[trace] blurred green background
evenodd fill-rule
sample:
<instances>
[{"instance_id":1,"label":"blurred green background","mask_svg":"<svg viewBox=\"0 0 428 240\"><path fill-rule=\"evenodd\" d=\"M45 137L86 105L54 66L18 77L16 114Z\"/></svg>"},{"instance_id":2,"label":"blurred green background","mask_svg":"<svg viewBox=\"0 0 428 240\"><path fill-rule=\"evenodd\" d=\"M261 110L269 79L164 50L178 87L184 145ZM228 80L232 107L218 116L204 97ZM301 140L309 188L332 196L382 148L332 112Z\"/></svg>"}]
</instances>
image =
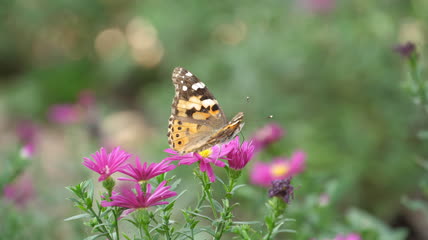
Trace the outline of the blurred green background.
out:
<instances>
[{"instance_id":1,"label":"blurred green background","mask_svg":"<svg viewBox=\"0 0 428 240\"><path fill-rule=\"evenodd\" d=\"M287 235L289 239L327 238L337 231L361 231L358 218L373 219L378 239L413 239L425 239L428 235L426 227L427 217L402 205L403 196L416 197L421 195L419 185L424 173L414 162L428 154L427 144L417 137L417 132L427 126L426 117L403 89L401 84L407 77L404 61L392 48L398 44L411 41L417 44L423 64L427 33L428 1L371 0L338 1L333 0L196 1L32 0L5 1L0 2L0 155L3 165L11 165L8 153L18 145L14 129L20 120L30 120L38 125L37 155L29 167L38 196L31 207L10 212L14 226L26 226L22 236L32 235L36 239L82 239L88 230L77 223L64 223L63 219L77 212L65 198L69 196L64 187L82 181L88 174L81 165L82 157L87 156L103 145L121 145L131 152L141 154L146 161L159 161L167 155L162 152L167 147L166 128L174 90L170 79L173 67L185 67L203 80L219 101L228 118L242 110L246 115L246 125L243 134L248 139L254 130L270 122L277 122L286 129L286 137L271 149L276 155L288 156L296 149L303 149L308 155L306 171L296 179L296 198L290 209L290 217L297 219L290 227L298 233ZM95 97L97 115L90 121L100 129L95 138L83 123L60 125L48 120L48 111L53 104L75 103L82 91L91 91ZM258 193L265 200L265 189L242 191L242 206L254 207L256 201L251 202L246 194ZM327 209L316 207L317 195L329 193L330 205ZM241 207L244 218L257 218L263 209L251 216ZM265 154L258 158L269 162Z\"/></svg>"}]
</instances>

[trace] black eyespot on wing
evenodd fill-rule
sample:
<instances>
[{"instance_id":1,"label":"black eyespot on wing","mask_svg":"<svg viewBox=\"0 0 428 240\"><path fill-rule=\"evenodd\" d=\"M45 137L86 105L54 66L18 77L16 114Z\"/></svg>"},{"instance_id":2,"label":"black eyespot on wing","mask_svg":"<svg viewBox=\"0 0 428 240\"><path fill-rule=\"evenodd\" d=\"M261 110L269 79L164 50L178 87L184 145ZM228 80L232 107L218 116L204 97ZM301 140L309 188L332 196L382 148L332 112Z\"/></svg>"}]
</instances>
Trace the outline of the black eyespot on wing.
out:
<instances>
[{"instance_id":1,"label":"black eyespot on wing","mask_svg":"<svg viewBox=\"0 0 428 240\"><path fill-rule=\"evenodd\" d=\"M212 106L211 109L213 111L217 111L219 108L218 104L216 104Z\"/></svg>"},{"instance_id":2,"label":"black eyespot on wing","mask_svg":"<svg viewBox=\"0 0 428 240\"><path fill-rule=\"evenodd\" d=\"M178 141L178 144L181 145L183 143L180 141Z\"/></svg>"},{"instance_id":3,"label":"black eyespot on wing","mask_svg":"<svg viewBox=\"0 0 428 240\"><path fill-rule=\"evenodd\" d=\"M178 127L178 130L181 130L182 128L183 127Z\"/></svg>"},{"instance_id":4,"label":"black eyespot on wing","mask_svg":"<svg viewBox=\"0 0 428 240\"><path fill-rule=\"evenodd\" d=\"M194 112L195 113L197 110L193 107L192 109L186 110L186 115L188 116L192 116Z\"/></svg>"},{"instance_id":5,"label":"black eyespot on wing","mask_svg":"<svg viewBox=\"0 0 428 240\"><path fill-rule=\"evenodd\" d=\"M177 122L179 123L177 124L182 125L182 122L180 121Z\"/></svg>"}]
</instances>

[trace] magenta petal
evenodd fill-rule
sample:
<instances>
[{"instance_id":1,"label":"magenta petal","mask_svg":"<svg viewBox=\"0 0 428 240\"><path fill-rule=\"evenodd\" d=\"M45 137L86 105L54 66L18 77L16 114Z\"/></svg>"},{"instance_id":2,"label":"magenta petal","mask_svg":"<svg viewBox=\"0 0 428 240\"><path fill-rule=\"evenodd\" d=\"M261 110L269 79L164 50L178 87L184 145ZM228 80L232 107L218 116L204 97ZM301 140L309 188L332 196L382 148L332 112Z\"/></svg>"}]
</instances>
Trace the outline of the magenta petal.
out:
<instances>
[{"instance_id":1,"label":"magenta petal","mask_svg":"<svg viewBox=\"0 0 428 240\"><path fill-rule=\"evenodd\" d=\"M303 151L297 151L299 152L295 152L291 158L290 162L290 171L288 175L294 175L303 171L305 167L305 163L306 155Z\"/></svg>"},{"instance_id":2,"label":"magenta petal","mask_svg":"<svg viewBox=\"0 0 428 240\"><path fill-rule=\"evenodd\" d=\"M95 172L100 173L99 181L102 181L106 179L111 175L116 172L122 169L125 161L131 157L131 155L122 150L118 147L117 147L108 154L104 148L102 148L97 152L91 156L93 160L87 158L83 158L84 160L83 165Z\"/></svg>"},{"instance_id":3,"label":"magenta petal","mask_svg":"<svg viewBox=\"0 0 428 240\"><path fill-rule=\"evenodd\" d=\"M130 209L124 210L118 219L119 219L119 220L133 212L137 210L136 208L132 208Z\"/></svg>"},{"instance_id":4,"label":"magenta petal","mask_svg":"<svg viewBox=\"0 0 428 240\"><path fill-rule=\"evenodd\" d=\"M267 164L258 162L260 163L254 163L251 173L251 182L254 184L264 186L270 186L272 179L270 171L270 166Z\"/></svg>"}]
</instances>

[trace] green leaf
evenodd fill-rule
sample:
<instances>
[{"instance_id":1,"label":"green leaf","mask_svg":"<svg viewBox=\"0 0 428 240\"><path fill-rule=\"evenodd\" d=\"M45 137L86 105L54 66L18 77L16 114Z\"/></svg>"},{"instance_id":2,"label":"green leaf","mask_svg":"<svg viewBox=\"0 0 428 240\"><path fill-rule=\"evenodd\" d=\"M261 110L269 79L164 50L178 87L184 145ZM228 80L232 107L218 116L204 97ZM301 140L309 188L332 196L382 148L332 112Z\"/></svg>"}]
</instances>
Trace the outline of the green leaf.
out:
<instances>
[{"instance_id":1,"label":"green leaf","mask_svg":"<svg viewBox=\"0 0 428 240\"><path fill-rule=\"evenodd\" d=\"M104 233L100 233L102 234L93 235L86 238L83 240L93 240L98 238L102 236L106 236L108 234Z\"/></svg>"},{"instance_id":2,"label":"green leaf","mask_svg":"<svg viewBox=\"0 0 428 240\"><path fill-rule=\"evenodd\" d=\"M242 187L245 187L247 185L245 184L242 184L235 186L232 190L231 192L233 193L237 190Z\"/></svg>"},{"instance_id":3,"label":"green leaf","mask_svg":"<svg viewBox=\"0 0 428 240\"><path fill-rule=\"evenodd\" d=\"M233 224L240 225L246 225L244 224L250 225L255 224L259 224L262 222L258 221L234 221Z\"/></svg>"},{"instance_id":4,"label":"green leaf","mask_svg":"<svg viewBox=\"0 0 428 240\"><path fill-rule=\"evenodd\" d=\"M214 206L216 211L218 212L222 212L223 211L223 207L222 206L219 202L214 199L213 200Z\"/></svg>"},{"instance_id":5,"label":"green leaf","mask_svg":"<svg viewBox=\"0 0 428 240\"><path fill-rule=\"evenodd\" d=\"M64 219L64 221L68 221L75 220L77 219L90 217L90 215L86 213L77 215Z\"/></svg>"},{"instance_id":6,"label":"green leaf","mask_svg":"<svg viewBox=\"0 0 428 240\"><path fill-rule=\"evenodd\" d=\"M189 211L187 211L187 212L199 217L204 218L202 219L206 219L212 222L213 221L215 221L209 217L195 212Z\"/></svg>"}]
</instances>

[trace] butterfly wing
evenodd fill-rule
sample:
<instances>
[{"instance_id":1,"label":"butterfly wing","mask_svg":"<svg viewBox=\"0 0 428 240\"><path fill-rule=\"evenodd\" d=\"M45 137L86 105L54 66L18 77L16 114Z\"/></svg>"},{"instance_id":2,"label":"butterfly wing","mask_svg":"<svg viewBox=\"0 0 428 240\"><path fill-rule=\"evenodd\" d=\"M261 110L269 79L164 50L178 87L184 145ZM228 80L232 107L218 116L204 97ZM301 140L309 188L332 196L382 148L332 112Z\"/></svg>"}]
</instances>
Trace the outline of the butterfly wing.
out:
<instances>
[{"instance_id":1,"label":"butterfly wing","mask_svg":"<svg viewBox=\"0 0 428 240\"><path fill-rule=\"evenodd\" d=\"M168 143L173 149L181 153L193 152L202 150L209 147L206 142L214 135L227 124L227 120L215 97L209 92L205 85L193 74L181 67L178 67L173 70L172 79L175 89L175 95L172 106L168 129Z\"/></svg>"}]
</instances>

